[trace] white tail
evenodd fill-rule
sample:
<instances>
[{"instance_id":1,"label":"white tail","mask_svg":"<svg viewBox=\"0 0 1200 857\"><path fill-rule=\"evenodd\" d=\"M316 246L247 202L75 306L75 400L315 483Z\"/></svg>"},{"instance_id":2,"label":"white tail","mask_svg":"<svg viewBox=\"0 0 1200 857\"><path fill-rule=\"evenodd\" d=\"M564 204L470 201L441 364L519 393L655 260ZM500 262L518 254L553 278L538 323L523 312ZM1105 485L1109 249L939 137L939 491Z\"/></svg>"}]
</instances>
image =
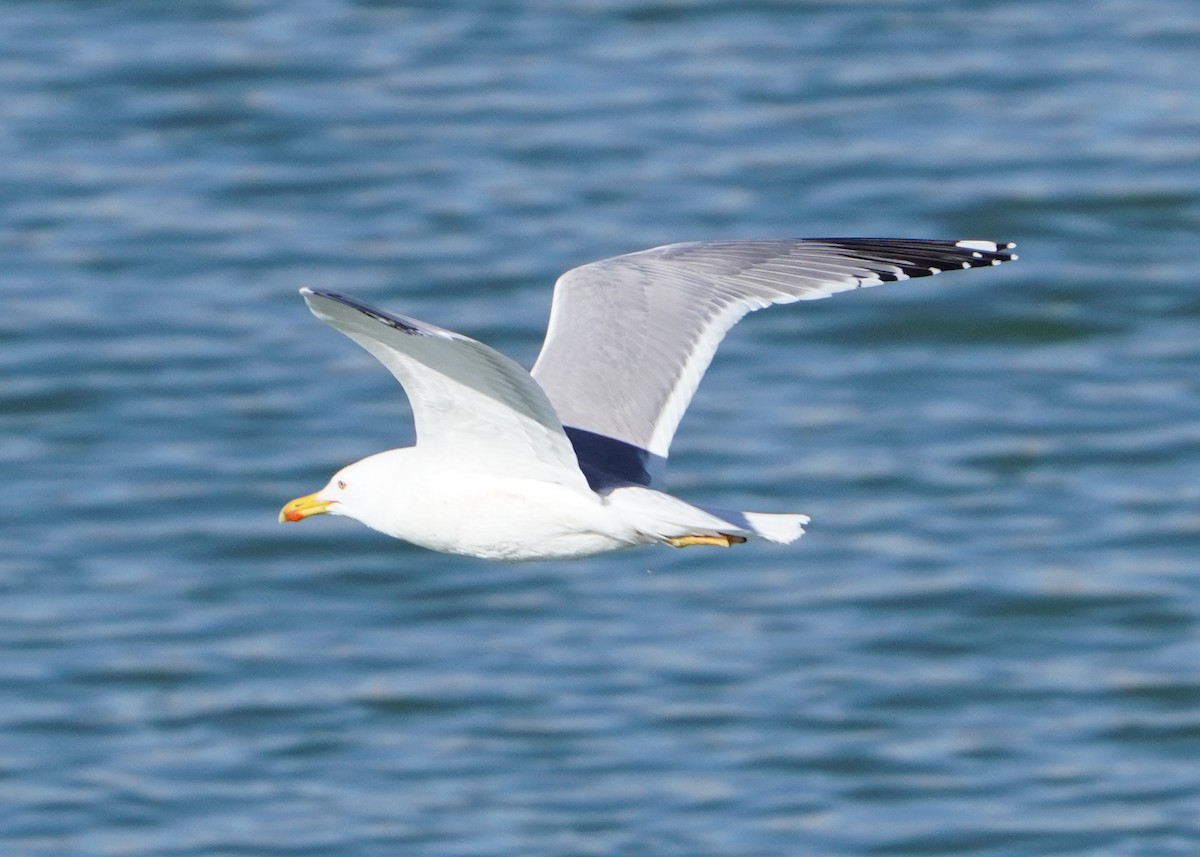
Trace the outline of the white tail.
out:
<instances>
[{"instance_id":1,"label":"white tail","mask_svg":"<svg viewBox=\"0 0 1200 857\"><path fill-rule=\"evenodd\" d=\"M805 533L804 527L811 521L807 515L731 511L704 507L705 511L729 522L734 528L724 531L732 534L755 537L782 544L791 543Z\"/></svg>"},{"instance_id":2,"label":"white tail","mask_svg":"<svg viewBox=\"0 0 1200 857\"><path fill-rule=\"evenodd\" d=\"M805 533L805 525L809 523L810 519L807 515L799 514L786 514L743 512L742 517L746 519L755 533L763 538L773 542L785 544L794 541Z\"/></svg>"},{"instance_id":3,"label":"white tail","mask_svg":"<svg viewBox=\"0 0 1200 857\"><path fill-rule=\"evenodd\" d=\"M796 541L804 532L804 527L810 520L808 516L801 514L781 514L733 511L695 506L680 499L656 490L639 486L629 486L613 490L608 497L608 502L628 515L631 522L642 532L663 540L684 536L697 536L722 534L750 538L758 538L784 544Z\"/></svg>"}]
</instances>

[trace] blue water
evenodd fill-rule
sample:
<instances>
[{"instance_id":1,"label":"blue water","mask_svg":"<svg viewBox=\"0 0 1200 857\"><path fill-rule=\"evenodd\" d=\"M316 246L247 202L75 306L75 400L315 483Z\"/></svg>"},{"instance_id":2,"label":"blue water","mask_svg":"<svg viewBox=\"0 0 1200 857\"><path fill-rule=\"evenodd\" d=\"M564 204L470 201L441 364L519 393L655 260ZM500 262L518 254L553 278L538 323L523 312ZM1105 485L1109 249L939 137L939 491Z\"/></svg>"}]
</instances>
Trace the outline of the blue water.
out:
<instances>
[{"instance_id":1,"label":"blue water","mask_svg":"<svg viewBox=\"0 0 1200 857\"><path fill-rule=\"evenodd\" d=\"M3 3L0 130L0 853L7 855L522 855L1141 857L1200 854L1200 181L1200 9L1193 1L805 2L111 2ZM671 484L683 497L719 506L808 512L814 525L797 545L625 552L573 563L503 566L422 552L340 519L279 526L277 508L353 459L412 439L407 407L387 372L304 309L298 286L330 287L480 338L529 364L540 343L553 277L578 262L676 240L801 235L885 235L1018 240L1022 261L755 314L727 340L677 438Z\"/></svg>"}]
</instances>

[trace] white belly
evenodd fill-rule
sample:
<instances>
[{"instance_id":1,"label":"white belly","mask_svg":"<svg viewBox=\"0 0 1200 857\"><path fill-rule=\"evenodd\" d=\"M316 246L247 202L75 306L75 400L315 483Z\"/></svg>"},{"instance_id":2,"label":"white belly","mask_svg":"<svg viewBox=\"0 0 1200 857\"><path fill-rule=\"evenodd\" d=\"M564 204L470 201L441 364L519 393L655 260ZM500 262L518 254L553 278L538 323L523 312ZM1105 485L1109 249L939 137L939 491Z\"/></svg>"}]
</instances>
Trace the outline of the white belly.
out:
<instances>
[{"instance_id":1,"label":"white belly","mask_svg":"<svg viewBox=\"0 0 1200 857\"><path fill-rule=\"evenodd\" d=\"M363 521L381 531L429 549L490 559L513 561L581 557L653 541L633 527L594 493L536 480L476 474L442 474L420 486L412 485L411 500L384 521Z\"/></svg>"}]
</instances>

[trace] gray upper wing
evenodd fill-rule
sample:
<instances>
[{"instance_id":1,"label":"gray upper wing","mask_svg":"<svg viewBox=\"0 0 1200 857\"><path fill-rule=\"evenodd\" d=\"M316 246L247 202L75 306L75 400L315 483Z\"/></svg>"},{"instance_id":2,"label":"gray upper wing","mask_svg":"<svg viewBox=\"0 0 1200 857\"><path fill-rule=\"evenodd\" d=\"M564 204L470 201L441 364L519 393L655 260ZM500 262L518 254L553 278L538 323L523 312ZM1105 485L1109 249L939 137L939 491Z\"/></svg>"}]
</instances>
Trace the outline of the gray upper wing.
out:
<instances>
[{"instance_id":1,"label":"gray upper wing","mask_svg":"<svg viewBox=\"0 0 1200 857\"><path fill-rule=\"evenodd\" d=\"M520 365L478 341L415 319L389 314L349 297L328 291L304 289L300 290L315 316L348 336L384 364L403 385L412 407L419 448L444 458L449 468L460 465L485 472L542 479L587 488L574 452L546 395Z\"/></svg>"},{"instance_id":2,"label":"gray upper wing","mask_svg":"<svg viewBox=\"0 0 1200 857\"><path fill-rule=\"evenodd\" d=\"M626 480L650 484L658 480L678 424L722 337L745 313L773 304L826 297L837 292L956 269L991 266L1016 258L1011 245L982 240L954 241L907 239L838 239L834 238L674 244L593 262L564 273L556 284L546 338L532 374L548 396L574 444L584 470L599 469Z\"/></svg>"}]
</instances>

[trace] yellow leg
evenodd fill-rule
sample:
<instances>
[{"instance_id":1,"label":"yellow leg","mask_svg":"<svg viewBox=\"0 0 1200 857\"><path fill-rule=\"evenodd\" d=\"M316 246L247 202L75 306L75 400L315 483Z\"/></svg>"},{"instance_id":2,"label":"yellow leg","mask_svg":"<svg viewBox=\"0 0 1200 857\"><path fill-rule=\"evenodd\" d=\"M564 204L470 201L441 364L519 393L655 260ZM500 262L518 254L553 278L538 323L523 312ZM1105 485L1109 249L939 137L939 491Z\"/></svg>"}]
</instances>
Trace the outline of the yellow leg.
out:
<instances>
[{"instance_id":1,"label":"yellow leg","mask_svg":"<svg viewBox=\"0 0 1200 857\"><path fill-rule=\"evenodd\" d=\"M670 537L664 540L672 546L678 548L695 545L708 545L726 547L736 544L744 543L746 538L734 535L719 534L714 536L704 535L691 535L676 537Z\"/></svg>"}]
</instances>

